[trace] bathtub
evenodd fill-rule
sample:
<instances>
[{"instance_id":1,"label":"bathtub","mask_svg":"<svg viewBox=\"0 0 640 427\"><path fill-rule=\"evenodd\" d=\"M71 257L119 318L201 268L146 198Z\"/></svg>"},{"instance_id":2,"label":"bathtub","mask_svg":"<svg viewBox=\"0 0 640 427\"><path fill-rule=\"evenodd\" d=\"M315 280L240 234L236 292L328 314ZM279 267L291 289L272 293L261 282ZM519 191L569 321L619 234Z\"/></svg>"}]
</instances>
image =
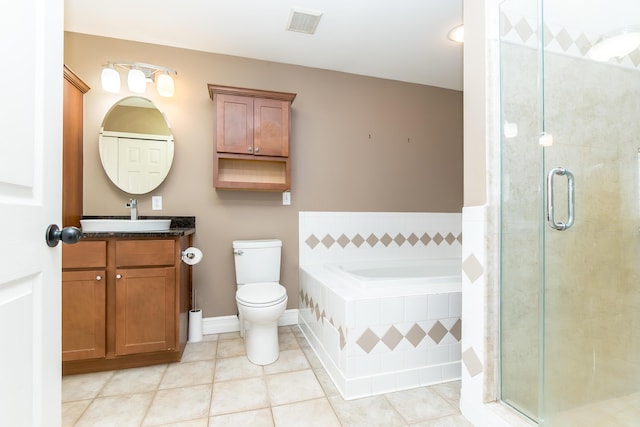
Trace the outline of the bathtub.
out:
<instances>
[{"instance_id":1,"label":"bathtub","mask_svg":"<svg viewBox=\"0 0 640 427\"><path fill-rule=\"evenodd\" d=\"M394 286L399 287L410 285L427 286L431 287L429 293L451 292L460 291L461 281L461 261L459 258L393 260L370 262L358 262L327 264L325 267L351 279L350 283L363 288Z\"/></svg>"},{"instance_id":2,"label":"bathtub","mask_svg":"<svg viewBox=\"0 0 640 427\"><path fill-rule=\"evenodd\" d=\"M373 262L344 262L300 266L299 324L306 338L344 399L352 399L460 379L461 370L461 262L459 258L380 260Z\"/></svg>"}]
</instances>

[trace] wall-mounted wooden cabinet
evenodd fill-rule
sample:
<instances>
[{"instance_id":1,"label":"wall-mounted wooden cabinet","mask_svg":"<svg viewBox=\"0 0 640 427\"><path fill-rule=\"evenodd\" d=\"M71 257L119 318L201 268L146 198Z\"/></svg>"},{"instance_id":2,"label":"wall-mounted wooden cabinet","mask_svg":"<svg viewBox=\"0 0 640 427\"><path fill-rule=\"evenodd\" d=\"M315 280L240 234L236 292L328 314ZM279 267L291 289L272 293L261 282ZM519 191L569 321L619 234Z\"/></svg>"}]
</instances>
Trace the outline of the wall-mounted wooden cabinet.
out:
<instances>
[{"instance_id":1,"label":"wall-mounted wooden cabinet","mask_svg":"<svg viewBox=\"0 0 640 427\"><path fill-rule=\"evenodd\" d=\"M139 238L111 238L82 241L74 245L66 245L63 249L62 306L62 347L63 373L68 374L140 366L157 363L179 361L186 344L191 272L188 266L181 262L180 253L192 244L190 236L175 237Z\"/></svg>"},{"instance_id":2,"label":"wall-mounted wooden cabinet","mask_svg":"<svg viewBox=\"0 0 640 427\"><path fill-rule=\"evenodd\" d=\"M214 161L214 187L221 189L233 189L279 191L284 191L290 189L290 164L289 155L291 116L291 106L296 94L221 86L209 84L209 93L215 105L214 130L216 151Z\"/></svg>"}]
</instances>

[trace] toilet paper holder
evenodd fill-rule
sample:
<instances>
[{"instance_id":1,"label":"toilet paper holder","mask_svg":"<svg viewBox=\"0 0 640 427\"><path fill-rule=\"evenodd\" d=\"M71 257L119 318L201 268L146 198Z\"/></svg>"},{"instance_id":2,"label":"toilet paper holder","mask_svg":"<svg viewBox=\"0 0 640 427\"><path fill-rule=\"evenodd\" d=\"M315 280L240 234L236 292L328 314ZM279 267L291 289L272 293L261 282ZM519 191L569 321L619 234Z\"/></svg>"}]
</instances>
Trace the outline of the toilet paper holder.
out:
<instances>
[{"instance_id":1,"label":"toilet paper holder","mask_svg":"<svg viewBox=\"0 0 640 427\"><path fill-rule=\"evenodd\" d=\"M190 247L180 252L182 253L180 255L181 260L187 264L192 265L198 264L202 260L203 256L202 252L198 248Z\"/></svg>"}]
</instances>

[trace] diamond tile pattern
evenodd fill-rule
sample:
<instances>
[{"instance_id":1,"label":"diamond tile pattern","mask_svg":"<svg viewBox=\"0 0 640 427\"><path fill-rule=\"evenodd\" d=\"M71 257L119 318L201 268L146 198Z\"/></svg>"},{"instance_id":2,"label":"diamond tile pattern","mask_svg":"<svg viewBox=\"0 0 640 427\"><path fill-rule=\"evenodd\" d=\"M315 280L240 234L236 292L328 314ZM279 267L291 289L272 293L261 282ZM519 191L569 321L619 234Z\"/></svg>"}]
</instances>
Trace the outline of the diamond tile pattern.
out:
<instances>
[{"instance_id":1,"label":"diamond tile pattern","mask_svg":"<svg viewBox=\"0 0 640 427\"><path fill-rule=\"evenodd\" d=\"M425 332L423 328L417 323L414 323L404 336L395 325L390 325L384 334L380 337L368 327L358 338L355 342L368 354L381 340L392 352L404 338L411 343L415 348L428 336L438 345L446 335L450 334L457 342L461 342L461 319L457 319L449 330L441 322L436 321L429 331ZM340 348L342 351L346 345L346 334L349 332L341 325L337 325L333 318L329 318L326 308L319 305L301 288L300 295L300 302L312 312L318 322L328 322L336 328L339 334Z\"/></svg>"},{"instance_id":2,"label":"diamond tile pattern","mask_svg":"<svg viewBox=\"0 0 640 427\"><path fill-rule=\"evenodd\" d=\"M309 247L313 249L314 248L321 242L319 240L315 235L311 234L313 235L309 236L305 242Z\"/></svg>"},{"instance_id":3,"label":"diamond tile pattern","mask_svg":"<svg viewBox=\"0 0 640 427\"><path fill-rule=\"evenodd\" d=\"M357 247L359 248L365 241L363 237L358 234L357 234L351 239L351 243L352 243Z\"/></svg>"},{"instance_id":4,"label":"diamond tile pattern","mask_svg":"<svg viewBox=\"0 0 640 427\"><path fill-rule=\"evenodd\" d=\"M367 328L363 334L358 338L357 343L366 353L370 353L371 351L377 344L380 340L376 334L368 328Z\"/></svg>"},{"instance_id":5,"label":"diamond tile pattern","mask_svg":"<svg viewBox=\"0 0 640 427\"><path fill-rule=\"evenodd\" d=\"M417 347L418 345L423 339L426 335L426 333L416 322L416 325L415 323L411 329L410 329L405 337L414 347Z\"/></svg>"},{"instance_id":6,"label":"diamond tile pattern","mask_svg":"<svg viewBox=\"0 0 640 427\"><path fill-rule=\"evenodd\" d=\"M482 364L476 353L472 347L470 347L462 353L462 360L463 364L467 369L471 377L473 377L481 373L483 370Z\"/></svg>"},{"instance_id":7,"label":"diamond tile pattern","mask_svg":"<svg viewBox=\"0 0 640 427\"><path fill-rule=\"evenodd\" d=\"M429 336L434 342L439 343L444 337L448 332L447 328L438 321L437 321L429 331L428 334Z\"/></svg>"},{"instance_id":8,"label":"diamond tile pattern","mask_svg":"<svg viewBox=\"0 0 640 427\"><path fill-rule=\"evenodd\" d=\"M327 234L322 240L323 245L327 248L329 248L337 241L329 234Z\"/></svg>"},{"instance_id":9,"label":"diamond tile pattern","mask_svg":"<svg viewBox=\"0 0 640 427\"><path fill-rule=\"evenodd\" d=\"M395 243L399 246L403 246L401 245L407 240L402 234L398 233L394 239Z\"/></svg>"},{"instance_id":10,"label":"diamond tile pattern","mask_svg":"<svg viewBox=\"0 0 640 427\"><path fill-rule=\"evenodd\" d=\"M392 325L387 332L386 332L382 338L383 343L392 350L399 344L403 337L403 335Z\"/></svg>"},{"instance_id":11,"label":"diamond tile pattern","mask_svg":"<svg viewBox=\"0 0 640 427\"><path fill-rule=\"evenodd\" d=\"M384 233L379 237L372 232L365 240L359 233L350 238L346 234L342 234L336 239L330 234L320 237L313 234L309 235L305 241L306 245L313 250L321 243L328 249L337 243L340 247L345 248L351 244L358 248L366 242L371 247L375 247L378 243L382 243L385 247L389 247L393 242L399 247L406 245L414 246L420 242L425 246L433 242L438 246L445 242L450 246L462 243L462 233L456 235L448 231L444 237L439 232L432 236L427 233L423 233L420 239L415 233L411 233L407 236L401 233L397 233L394 238L389 233Z\"/></svg>"},{"instance_id":12,"label":"diamond tile pattern","mask_svg":"<svg viewBox=\"0 0 640 427\"><path fill-rule=\"evenodd\" d=\"M428 335L437 345L450 331L438 321L434 324L427 335L417 322L404 337L394 325L391 326L384 335L380 338L368 328L365 331L356 342L365 352L369 353L374 346L381 340L389 349L394 350L403 338L405 338L416 348L424 338ZM458 320L451 329L459 328L460 320ZM460 341L457 337L456 341ZM454 337L456 336L451 332Z\"/></svg>"},{"instance_id":13,"label":"diamond tile pattern","mask_svg":"<svg viewBox=\"0 0 640 427\"><path fill-rule=\"evenodd\" d=\"M384 245L386 247L390 246L388 245L394 240L386 233L385 233L380 240Z\"/></svg>"},{"instance_id":14,"label":"diamond tile pattern","mask_svg":"<svg viewBox=\"0 0 640 427\"><path fill-rule=\"evenodd\" d=\"M337 242L342 248L346 247L350 242L350 239L344 234L343 234L338 238Z\"/></svg>"},{"instance_id":15,"label":"diamond tile pattern","mask_svg":"<svg viewBox=\"0 0 640 427\"><path fill-rule=\"evenodd\" d=\"M454 337L458 341L462 340L461 339L461 319L458 319L456 322L449 331Z\"/></svg>"},{"instance_id":16,"label":"diamond tile pattern","mask_svg":"<svg viewBox=\"0 0 640 427\"><path fill-rule=\"evenodd\" d=\"M435 233L437 234L433 237L433 241L439 246L441 244L444 239L440 233Z\"/></svg>"},{"instance_id":17,"label":"diamond tile pattern","mask_svg":"<svg viewBox=\"0 0 640 427\"><path fill-rule=\"evenodd\" d=\"M467 276L471 283L473 283L481 277L484 272L484 269L482 265L475 256L471 254L463 261L462 266L463 273Z\"/></svg>"},{"instance_id":18,"label":"diamond tile pattern","mask_svg":"<svg viewBox=\"0 0 640 427\"><path fill-rule=\"evenodd\" d=\"M515 26L515 28L518 34L522 40L526 42L533 34L534 36L534 31L526 20L526 19L522 18Z\"/></svg>"},{"instance_id":19,"label":"diamond tile pattern","mask_svg":"<svg viewBox=\"0 0 640 427\"><path fill-rule=\"evenodd\" d=\"M545 49L559 53L569 54L578 57L587 57L589 50L600 38L601 34L588 34L578 31L571 32L569 28L558 27L545 23L543 30L544 42ZM520 17L510 19L505 13L501 13L500 18L500 33L502 38L509 41L515 42L534 47L536 42L537 25L534 18ZM640 68L640 47L630 53L625 57L612 60L612 62L629 68L636 69Z\"/></svg>"}]
</instances>

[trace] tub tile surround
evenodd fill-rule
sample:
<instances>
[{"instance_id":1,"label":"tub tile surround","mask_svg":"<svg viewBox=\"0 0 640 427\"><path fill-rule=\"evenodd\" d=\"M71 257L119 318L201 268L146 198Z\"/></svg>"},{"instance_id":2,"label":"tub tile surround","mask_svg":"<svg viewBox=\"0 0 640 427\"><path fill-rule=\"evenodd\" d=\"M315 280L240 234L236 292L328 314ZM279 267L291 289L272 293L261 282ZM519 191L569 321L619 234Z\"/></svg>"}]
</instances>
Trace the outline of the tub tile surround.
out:
<instances>
[{"instance_id":1,"label":"tub tile surround","mask_svg":"<svg viewBox=\"0 0 640 427\"><path fill-rule=\"evenodd\" d=\"M365 212L299 212L300 265L322 264L327 262L369 260L381 260L411 258L443 258L459 256L462 241L460 213L409 213Z\"/></svg>"},{"instance_id":2,"label":"tub tile surround","mask_svg":"<svg viewBox=\"0 0 640 427\"><path fill-rule=\"evenodd\" d=\"M341 212L300 212L300 277L299 308L301 328L344 398L350 399L458 379L460 375L461 345L461 292L426 295L415 293L399 296L384 290L370 290L364 299L360 291L352 291L323 285L333 279L328 277L323 265L327 263L374 260L460 257L462 236L461 229L461 215L456 213L363 213Z\"/></svg>"}]
</instances>

